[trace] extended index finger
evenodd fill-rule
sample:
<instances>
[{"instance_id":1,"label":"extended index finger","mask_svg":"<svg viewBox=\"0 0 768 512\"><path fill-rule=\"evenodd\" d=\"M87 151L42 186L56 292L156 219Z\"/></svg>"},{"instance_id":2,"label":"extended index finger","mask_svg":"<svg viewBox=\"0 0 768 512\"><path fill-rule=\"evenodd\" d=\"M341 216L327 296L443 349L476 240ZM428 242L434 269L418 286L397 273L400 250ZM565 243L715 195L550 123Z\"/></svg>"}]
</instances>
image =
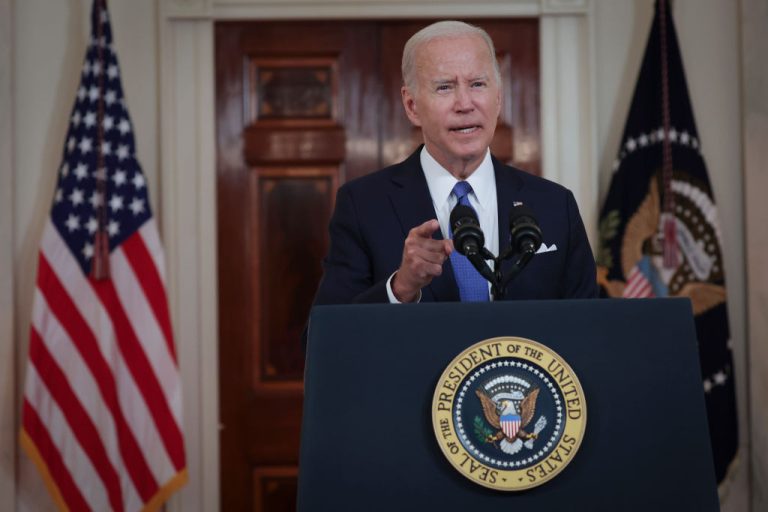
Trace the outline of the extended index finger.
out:
<instances>
[{"instance_id":1,"label":"extended index finger","mask_svg":"<svg viewBox=\"0 0 768 512\"><path fill-rule=\"evenodd\" d=\"M439 228L439 222L435 219L431 219L416 227L411 230L411 233L422 238L431 238L433 233Z\"/></svg>"}]
</instances>

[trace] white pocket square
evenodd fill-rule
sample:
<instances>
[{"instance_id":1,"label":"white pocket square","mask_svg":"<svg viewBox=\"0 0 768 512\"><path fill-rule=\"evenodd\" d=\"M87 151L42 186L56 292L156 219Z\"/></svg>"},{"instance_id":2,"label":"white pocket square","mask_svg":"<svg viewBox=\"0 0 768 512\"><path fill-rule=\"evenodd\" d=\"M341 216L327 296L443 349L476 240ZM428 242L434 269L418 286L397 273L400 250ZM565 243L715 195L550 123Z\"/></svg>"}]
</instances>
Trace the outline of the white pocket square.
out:
<instances>
[{"instance_id":1,"label":"white pocket square","mask_svg":"<svg viewBox=\"0 0 768 512\"><path fill-rule=\"evenodd\" d=\"M557 251L557 247L555 243L554 243L550 246L548 246L544 243L542 243L540 247L536 253L537 254Z\"/></svg>"}]
</instances>

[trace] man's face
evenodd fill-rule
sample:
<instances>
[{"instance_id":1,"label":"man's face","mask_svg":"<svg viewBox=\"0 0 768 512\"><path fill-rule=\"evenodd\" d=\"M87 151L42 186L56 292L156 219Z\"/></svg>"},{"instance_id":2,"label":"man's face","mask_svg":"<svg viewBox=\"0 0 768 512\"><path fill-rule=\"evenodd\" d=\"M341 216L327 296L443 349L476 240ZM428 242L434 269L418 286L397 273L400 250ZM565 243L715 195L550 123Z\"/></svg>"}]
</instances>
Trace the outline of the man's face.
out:
<instances>
[{"instance_id":1,"label":"man's face","mask_svg":"<svg viewBox=\"0 0 768 512\"><path fill-rule=\"evenodd\" d=\"M475 34L434 39L418 48L415 60L415 91L403 86L401 92L406 113L413 124L422 128L423 135L428 151L439 163L457 177L464 178L473 172L482 161L493 137L500 109L501 99L500 87L497 82L488 48L482 38Z\"/></svg>"}]
</instances>

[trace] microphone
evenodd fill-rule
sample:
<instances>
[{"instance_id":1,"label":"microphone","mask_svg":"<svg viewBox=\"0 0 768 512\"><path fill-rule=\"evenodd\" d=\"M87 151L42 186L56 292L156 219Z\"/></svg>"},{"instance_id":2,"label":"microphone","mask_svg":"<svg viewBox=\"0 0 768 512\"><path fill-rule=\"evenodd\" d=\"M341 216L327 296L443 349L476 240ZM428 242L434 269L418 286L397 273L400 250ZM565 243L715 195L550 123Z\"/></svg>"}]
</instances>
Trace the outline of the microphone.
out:
<instances>
[{"instance_id":1,"label":"microphone","mask_svg":"<svg viewBox=\"0 0 768 512\"><path fill-rule=\"evenodd\" d=\"M537 221L531 209L521 203L512 208L509 216L510 248L498 259L506 259L516 255L516 260L501 277L497 286L499 297L503 295L508 283L518 275L533 257L542 243L542 233Z\"/></svg>"},{"instance_id":2,"label":"microphone","mask_svg":"<svg viewBox=\"0 0 768 512\"><path fill-rule=\"evenodd\" d=\"M480 253L484 245L484 235L480 227L478 218L476 212L470 207L461 204L457 204L452 211L450 217L450 223L453 235L454 245L457 251L461 254L468 257Z\"/></svg>"},{"instance_id":3,"label":"microphone","mask_svg":"<svg viewBox=\"0 0 768 512\"><path fill-rule=\"evenodd\" d=\"M495 274L486 263L486 259L496 259L484 246L484 235L480 227L476 212L469 206L457 204L452 211L450 217L450 222L455 249L467 258L473 266L484 278L492 283L496 282Z\"/></svg>"},{"instance_id":4,"label":"microphone","mask_svg":"<svg viewBox=\"0 0 768 512\"><path fill-rule=\"evenodd\" d=\"M532 210L523 204L519 204L512 209L509 216L511 249L516 253L533 255L540 248L542 241L542 235L541 230L535 217Z\"/></svg>"}]
</instances>

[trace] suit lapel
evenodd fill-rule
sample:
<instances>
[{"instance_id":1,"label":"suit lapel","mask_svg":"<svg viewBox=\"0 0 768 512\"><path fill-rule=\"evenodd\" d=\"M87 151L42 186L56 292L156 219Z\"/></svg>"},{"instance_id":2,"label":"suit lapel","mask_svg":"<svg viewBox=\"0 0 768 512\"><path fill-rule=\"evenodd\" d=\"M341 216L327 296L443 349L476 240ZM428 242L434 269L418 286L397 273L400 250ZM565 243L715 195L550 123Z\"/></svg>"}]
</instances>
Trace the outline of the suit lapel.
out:
<instances>
[{"instance_id":1,"label":"suit lapel","mask_svg":"<svg viewBox=\"0 0 768 512\"><path fill-rule=\"evenodd\" d=\"M424 174L420 162L421 146L398 168L391 178L394 186L390 196L393 208L399 220L404 239L411 229L431 219L437 218ZM427 301L459 301L459 294L449 258L444 264L442 275L432 280L431 284L424 289L422 300ZM437 230L433 236L436 239L443 239L441 231Z\"/></svg>"}]
</instances>

